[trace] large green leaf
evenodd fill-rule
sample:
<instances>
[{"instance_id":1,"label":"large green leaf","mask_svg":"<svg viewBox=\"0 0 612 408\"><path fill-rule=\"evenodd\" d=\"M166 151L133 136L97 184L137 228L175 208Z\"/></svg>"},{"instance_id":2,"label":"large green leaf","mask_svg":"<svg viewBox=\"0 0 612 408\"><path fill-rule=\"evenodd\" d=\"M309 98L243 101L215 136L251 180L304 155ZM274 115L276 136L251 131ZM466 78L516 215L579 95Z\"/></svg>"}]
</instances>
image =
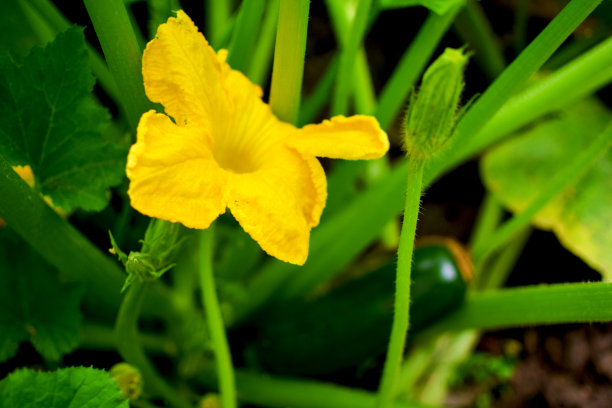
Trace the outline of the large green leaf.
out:
<instances>
[{"instance_id":1,"label":"large green leaf","mask_svg":"<svg viewBox=\"0 0 612 408\"><path fill-rule=\"evenodd\" d=\"M0 382L0 408L32 408L36 407L53 408L129 408L128 400L123 397L118 385L105 371L87 367L70 367L51 372L42 372L30 370L18 370Z\"/></svg>"},{"instance_id":2,"label":"large green leaf","mask_svg":"<svg viewBox=\"0 0 612 408\"><path fill-rule=\"evenodd\" d=\"M105 142L100 133L109 124L109 113L95 102L91 95L95 80L90 73L82 28L72 27L43 48L35 47L25 59L22 66L18 66L6 55L0 55L0 154L5 156L12 165L28 165L32 168L36 182L34 188L52 200L55 206L67 211L80 207L87 210L100 210L107 204L107 187L120 183L124 173L125 150Z\"/></svg>"},{"instance_id":3,"label":"large green leaf","mask_svg":"<svg viewBox=\"0 0 612 408\"><path fill-rule=\"evenodd\" d=\"M83 290L73 284L60 283L57 275L45 261L22 240L9 230L2 230L0 236L0 361L4 361L13 356L21 342L30 341L41 355L50 360L59 360L62 355L73 350L78 344L78 331L81 320L79 305L83 295Z\"/></svg>"},{"instance_id":4,"label":"large green leaf","mask_svg":"<svg viewBox=\"0 0 612 408\"><path fill-rule=\"evenodd\" d=\"M481 163L482 175L487 188L503 203L514 212L521 212L564 166L588 146L612 119L612 114L595 99L580 102L561 112L557 116L526 130L519 136L490 151ZM612 150L608 150L578 181L537 214L533 221L537 227L554 231L563 245L580 257L592 267L600 271L606 280L612 279L612 208Z\"/></svg>"}]
</instances>

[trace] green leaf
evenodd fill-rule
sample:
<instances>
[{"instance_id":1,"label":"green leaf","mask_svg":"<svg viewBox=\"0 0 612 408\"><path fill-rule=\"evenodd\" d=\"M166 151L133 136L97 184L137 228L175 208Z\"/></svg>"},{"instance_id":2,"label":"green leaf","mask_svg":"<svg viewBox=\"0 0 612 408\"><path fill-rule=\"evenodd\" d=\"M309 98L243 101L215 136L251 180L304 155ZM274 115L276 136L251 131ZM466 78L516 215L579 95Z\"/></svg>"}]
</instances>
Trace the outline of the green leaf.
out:
<instances>
[{"instance_id":1,"label":"green leaf","mask_svg":"<svg viewBox=\"0 0 612 408\"><path fill-rule=\"evenodd\" d=\"M50 360L59 360L62 355L73 350L78 344L78 331L81 320L79 305L83 296L83 290L73 284L66 284L59 281L57 275L43 259L15 234L8 230L2 230L0 234L0 334L0 361L4 361L13 356L21 342L29 340L42 356Z\"/></svg>"},{"instance_id":2,"label":"green leaf","mask_svg":"<svg viewBox=\"0 0 612 408\"><path fill-rule=\"evenodd\" d=\"M0 382L0 408L28 408L32 407L57 408L77 407L82 408L129 408L128 400L123 397L118 385L105 371L87 367L70 367L51 372L42 372L26 369L16 371Z\"/></svg>"},{"instance_id":3,"label":"green leaf","mask_svg":"<svg viewBox=\"0 0 612 408\"><path fill-rule=\"evenodd\" d=\"M96 103L90 94L95 81L90 72L82 28L73 27L58 35L55 40L44 48L37 47L26 57L22 66L18 66L6 55L0 55L0 151L12 165L30 165L35 177L35 189L52 200L53 205L69 212L78 206L86 210L101 210L108 203L107 190L109 186L119 184L123 178L125 159L125 149L105 142L100 133L109 124L109 113Z\"/></svg>"},{"instance_id":4,"label":"green leaf","mask_svg":"<svg viewBox=\"0 0 612 408\"><path fill-rule=\"evenodd\" d=\"M558 116L525 131L519 136L490 151L483 160L481 168L485 185L500 201L514 212L521 212L565 165L579 152L583 151L612 119L612 113L594 99L580 102L561 112ZM608 150L578 181L537 214L533 221L537 227L553 231L564 246L602 273L606 280L612 279L612 231L609 227L612 223L612 151Z\"/></svg>"}]
</instances>

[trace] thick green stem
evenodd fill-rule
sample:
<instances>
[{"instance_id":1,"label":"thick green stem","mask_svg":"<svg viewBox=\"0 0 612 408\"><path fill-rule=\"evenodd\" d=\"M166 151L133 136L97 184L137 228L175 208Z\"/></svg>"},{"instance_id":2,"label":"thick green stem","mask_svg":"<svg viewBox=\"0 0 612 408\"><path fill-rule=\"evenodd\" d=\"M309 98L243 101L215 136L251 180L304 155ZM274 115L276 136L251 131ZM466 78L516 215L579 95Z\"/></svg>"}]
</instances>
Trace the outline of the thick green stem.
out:
<instances>
[{"instance_id":1,"label":"thick green stem","mask_svg":"<svg viewBox=\"0 0 612 408\"><path fill-rule=\"evenodd\" d=\"M517 233L512 241L503 249L499 255L490 262L485 263L481 269L478 281L474 285L475 290L494 289L502 287L523 250L527 242L532 230L530 226Z\"/></svg>"},{"instance_id":2,"label":"thick green stem","mask_svg":"<svg viewBox=\"0 0 612 408\"><path fill-rule=\"evenodd\" d=\"M377 406L382 408L389 407L393 399L393 394L402 360L406 338L409 327L410 295L412 258L416 228L420 205L423 170L423 162L411 163L408 175L404 216L398 251L395 298L394 303L394 314L391 335L379 391L379 398Z\"/></svg>"},{"instance_id":3,"label":"thick green stem","mask_svg":"<svg viewBox=\"0 0 612 408\"><path fill-rule=\"evenodd\" d=\"M495 79L504 69L506 64L501 45L484 13L480 4L475 0L468 0L462 11L458 14L455 22L455 26L463 40L469 44L471 49L475 50L475 58L489 79Z\"/></svg>"},{"instance_id":4,"label":"thick green stem","mask_svg":"<svg viewBox=\"0 0 612 408\"><path fill-rule=\"evenodd\" d=\"M270 106L277 117L286 122L294 124L297 122L301 95L307 29L310 0L281 0L280 4L273 68L270 96Z\"/></svg>"},{"instance_id":5,"label":"thick green stem","mask_svg":"<svg viewBox=\"0 0 612 408\"><path fill-rule=\"evenodd\" d=\"M227 60L231 67L240 71L245 72L249 64L252 50L256 41L260 23L266 3L260 0L244 0L242 4L236 21L234 27Z\"/></svg>"},{"instance_id":6,"label":"thick green stem","mask_svg":"<svg viewBox=\"0 0 612 408\"><path fill-rule=\"evenodd\" d=\"M517 233L528 225L534 216L552 200L579 178L608 148L612 143L612 123L605 130L596 137L587 150L578 155L575 159L551 180L540 194L519 214L515 216L496 230L494 234L477 246L473 247L473 254L475 265L481 265L485 258L494 251L498 249L507 242Z\"/></svg>"},{"instance_id":7,"label":"thick green stem","mask_svg":"<svg viewBox=\"0 0 612 408\"><path fill-rule=\"evenodd\" d=\"M595 282L597 283L581 283L542 285L476 292L470 294L461 308L450 314L426 330L421 336L434 336L446 331L452 331L468 329L495 329L520 326L565 323L612 321L612 283Z\"/></svg>"},{"instance_id":8,"label":"thick green stem","mask_svg":"<svg viewBox=\"0 0 612 408\"><path fill-rule=\"evenodd\" d=\"M225 331L225 327L217 296L212 262L213 250L213 232L210 226L208 229L201 232L199 254L200 252L200 263L199 268L200 282L202 293L202 300L204 307L209 331L212 343L214 349L221 396L222 406L225 408L235 408L237 404L236 390L233 366L229 347Z\"/></svg>"},{"instance_id":9,"label":"thick green stem","mask_svg":"<svg viewBox=\"0 0 612 408\"><path fill-rule=\"evenodd\" d=\"M359 389L345 387L333 384L303 379L279 378L266 375L236 371L237 388L242 401L255 405L276 408L370 408L374 406L376 399L376 395L370 392ZM406 403L397 402L391 405L394 408L428 408L425 406L414 402ZM200 378L208 387L216 387L216 382L212 373L206 373Z\"/></svg>"},{"instance_id":10,"label":"thick green stem","mask_svg":"<svg viewBox=\"0 0 612 408\"><path fill-rule=\"evenodd\" d=\"M230 0L212 0L204 2L206 8L205 13L207 29L207 37L212 45L216 48L220 47L224 36L226 32L226 26L230 17Z\"/></svg>"},{"instance_id":11,"label":"thick green stem","mask_svg":"<svg viewBox=\"0 0 612 408\"><path fill-rule=\"evenodd\" d=\"M31 188L21 179L4 158L0 157L0 217L41 255L62 274L71 280L88 282L89 286L96 289L90 292L92 303L99 302L99 306L108 310L119 303L123 274L118 264L105 255L71 225L46 204L38 193Z\"/></svg>"},{"instance_id":12,"label":"thick green stem","mask_svg":"<svg viewBox=\"0 0 612 408\"><path fill-rule=\"evenodd\" d=\"M348 110L348 98L350 89L354 79L354 68L357 55L359 48L366 30L368 16L370 11L372 0L359 0L357 6L354 18L350 27L350 33L347 39L342 45L340 56L338 72L336 79L336 85L332 99L331 109L332 115L346 115Z\"/></svg>"},{"instance_id":13,"label":"thick green stem","mask_svg":"<svg viewBox=\"0 0 612 408\"><path fill-rule=\"evenodd\" d=\"M269 78L275 39L276 29L278 19L279 5L279 0L272 0L267 7L259 38L255 46L251 63L248 70L248 76L252 82L258 84L263 87L267 82Z\"/></svg>"},{"instance_id":14,"label":"thick green stem","mask_svg":"<svg viewBox=\"0 0 612 408\"><path fill-rule=\"evenodd\" d=\"M141 115L154 106L147 98L145 94L141 69L142 50L140 48L126 9L122 0L84 0L84 2L105 55L106 60L118 88L122 90L119 101L127 114L127 118L132 130L135 130Z\"/></svg>"},{"instance_id":15,"label":"thick green stem","mask_svg":"<svg viewBox=\"0 0 612 408\"><path fill-rule=\"evenodd\" d=\"M174 406L180 408L190 408L191 404L183 400L172 387L170 387L158 373L146 356L138 339L138 319L142 305L142 301L148 284L141 282L134 282L129 288L120 307L115 326L115 335L117 342L117 349L124 360L138 368L142 375L147 391L154 395L161 396Z\"/></svg>"},{"instance_id":16,"label":"thick green stem","mask_svg":"<svg viewBox=\"0 0 612 408\"><path fill-rule=\"evenodd\" d=\"M376 116L382 128L385 129L389 127L392 121L401 109L408 94L425 68L428 62L443 36L450 26L458 10L454 9L442 15L431 12L415 38L401 58L393 73L382 90L377 107Z\"/></svg>"}]
</instances>

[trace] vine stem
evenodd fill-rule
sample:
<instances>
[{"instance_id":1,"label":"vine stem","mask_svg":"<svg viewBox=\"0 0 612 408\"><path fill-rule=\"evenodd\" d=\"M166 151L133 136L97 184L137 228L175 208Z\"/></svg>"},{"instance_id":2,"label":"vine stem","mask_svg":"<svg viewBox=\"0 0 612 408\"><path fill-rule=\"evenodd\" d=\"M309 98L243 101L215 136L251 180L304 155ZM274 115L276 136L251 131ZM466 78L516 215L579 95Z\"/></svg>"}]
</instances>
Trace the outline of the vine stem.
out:
<instances>
[{"instance_id":1,"label":"vine stem","mask_svg":"<svg viewBox=\"0 0 612 408\"><path fill-rule=\"evenodd\" d=\"M180 408L191 408L191 404L181 398L173 388L168 385L165 381L157 372L155 368L146 356L139 341L138 334L138 319L142 305L142 301L145 295L146 290L149 284L141 282L134 282L129 288L121 304L115 325L115 333L118 351L124 360L135 366L140 370L148 391L155 395L159 395L165 399L173 406Z\"/></svg>"},{"instance_id":2,"label":"vine stem","mask_svg":"<svg viewBox=\"0 0 612 408\"><path fill-rule=\"evenodd\" d=\"M202 294L202 300L205 310L206 318L211 339L215 352L217 372L221 394L221 399L223 408L237 408L237 401L235 379L230 350L225 331L225 327L217 295L212 263L214 233L211 226L207 229L202 231L200 237L200 260L199 271Z\"/></svg>"},{"instance_id":3,"label":"vine stem","mask_svg":"<svg viewBox=\"0 0 612 408\"><path fill-rule=\"evenodd\" d=\"M270 95L270 108L280 120L293 124L297 122L299 110L302 84L310 0L281 0L280 3L276 41Z\"/></svg>"},{"instance_id":4,"label":"vine stem","mask_svg":"<svg viewBox=\"0 0 612 408\"><path fill-rule=\"evenodd\" d=\"M398 251L398 257L396 277L396 287L394 305L394 314L391 335L379 390L378 408L390 407L393 399L393 393L399 372L409 326L411 271L414 242L419 211L424 167L424 163L420 161L410 162L410 168L408 172L406 196L404 215Z\"/></svg>"},{"instance_id":5,"label":"vine stem","mask_svg":"<svg viewBox=\"0 0 612 408\"><path fill-rule=\"evenodd\" d=\"M109 68L115 80L117 87L122 90L119 101L127 114L127 118L131 128L136 129L141 115L154 106L147 98L145 94L141 69L142 52L123 0L83 0L103 50Z\"/></svg>"}]
</instances>

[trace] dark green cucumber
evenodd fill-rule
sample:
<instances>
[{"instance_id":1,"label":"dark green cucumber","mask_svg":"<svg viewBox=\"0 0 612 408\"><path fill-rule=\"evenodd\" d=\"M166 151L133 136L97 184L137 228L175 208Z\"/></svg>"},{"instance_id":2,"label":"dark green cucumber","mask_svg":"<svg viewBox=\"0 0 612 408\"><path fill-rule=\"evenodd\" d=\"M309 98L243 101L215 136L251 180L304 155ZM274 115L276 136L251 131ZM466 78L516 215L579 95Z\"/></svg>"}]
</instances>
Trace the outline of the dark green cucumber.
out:
<instances>
[{"instance_id":1,"label":"dark green cucumber","mask_svg":"<svg viewBox=\"0 0 612 408\"><path fill-rule=\"evenodd\" d=\"M314 375L331 373L347 367L356 366L367 359L383 353L387 345L392 323L395 271L396 263L390 263L356 280L350 282L314 300L284 304L262 316L256 348L259 361L265 369L277 373L293 375ZM417 248L414 253L414 265L412 271L410 333L415 333L457 307L464 299L466 284L459 269L460 260L456 260L450 248L439 244Z\"/></svg>"}]
</instances>

